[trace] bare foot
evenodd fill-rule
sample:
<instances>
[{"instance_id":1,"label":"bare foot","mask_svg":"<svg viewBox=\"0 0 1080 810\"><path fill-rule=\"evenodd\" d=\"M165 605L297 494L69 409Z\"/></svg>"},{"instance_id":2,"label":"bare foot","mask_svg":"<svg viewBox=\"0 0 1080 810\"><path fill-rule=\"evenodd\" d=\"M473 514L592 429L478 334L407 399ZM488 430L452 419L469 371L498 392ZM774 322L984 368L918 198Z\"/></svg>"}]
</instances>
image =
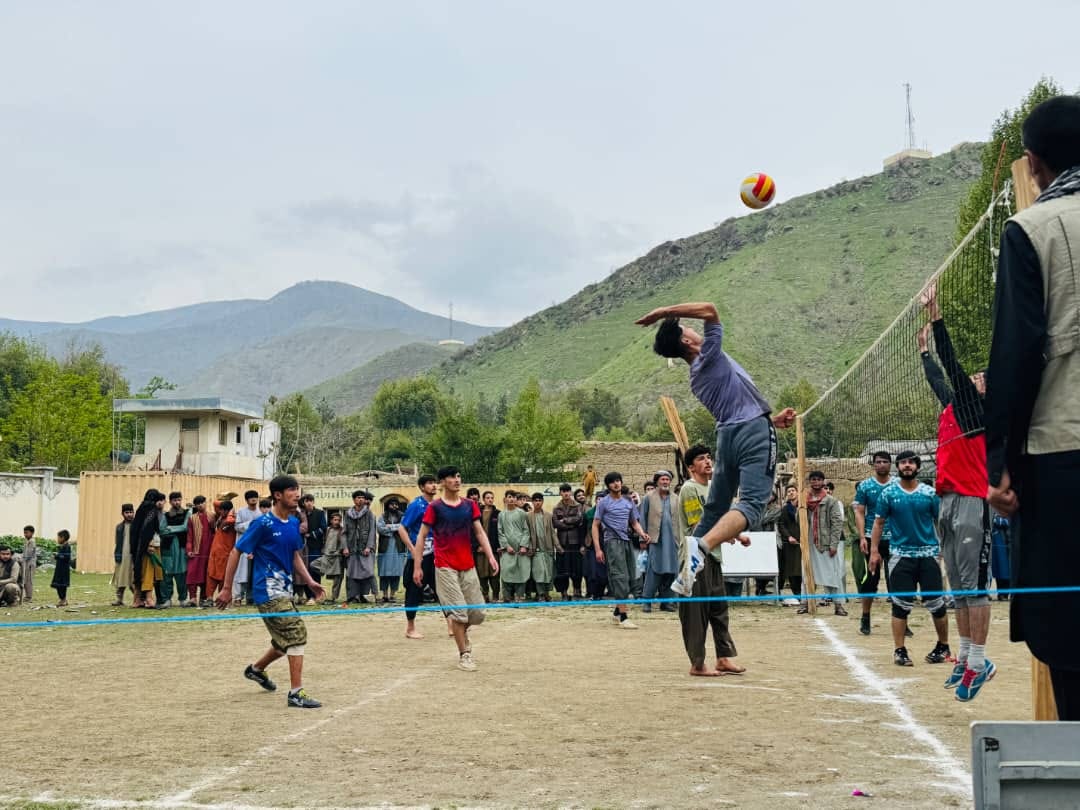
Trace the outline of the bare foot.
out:
<instances>
[{"instance_id":1,"label":"bare foot","mask_svg":"<svg viewBox=\"0 0 1080 810\"><path fill-rule=\"evenodd\" d=\"M424 635L416 630L407 630L404 637L411 639L423 639Z\"/></svg>"},{"instance_id":2,"label":"bare foot","mask_svg":"<svg viewBox=\"0 0 1080 810\"><path fill-rule=\"evenodd\" d=\"M726 673L716 670L710 670L702 665L700 666L692 666L689 671L690 676L713 677L721 676Z\"/></svg>"},{"instance_id":3,"label":"bare foot","mask_svg":"<svg viewBox=\"0 0 1080 810\"><path fill-rule=\"evenodd\" d=\"M716 660L716 671L721 674L741 675L745 673L746 669L734 663L728 658L721 658Z\"/></svg>"}]
</instances>

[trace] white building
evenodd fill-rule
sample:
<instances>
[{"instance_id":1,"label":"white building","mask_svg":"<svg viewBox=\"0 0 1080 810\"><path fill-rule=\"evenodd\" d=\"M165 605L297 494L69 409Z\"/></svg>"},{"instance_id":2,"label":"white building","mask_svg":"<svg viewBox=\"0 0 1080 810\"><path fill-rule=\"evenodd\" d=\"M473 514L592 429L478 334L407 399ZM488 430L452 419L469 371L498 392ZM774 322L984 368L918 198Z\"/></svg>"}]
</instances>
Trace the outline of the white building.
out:
<instances>
[{"instance_id":1,"label":"white building","mask_svg":"<svg viewBox=\"0 0 1080 810\"><path fill-rule=\"evenodd\" d=\"M120 426L126 413L134 416L134 425L128 425L134 435L137 453L120 465L120 469L157 469L201 475L269 479L275 474L280 431L277 423L264 417L262 408L219 397L184 399L118 399L113 402L114 418Z\"/></svg>"}]
</instances>

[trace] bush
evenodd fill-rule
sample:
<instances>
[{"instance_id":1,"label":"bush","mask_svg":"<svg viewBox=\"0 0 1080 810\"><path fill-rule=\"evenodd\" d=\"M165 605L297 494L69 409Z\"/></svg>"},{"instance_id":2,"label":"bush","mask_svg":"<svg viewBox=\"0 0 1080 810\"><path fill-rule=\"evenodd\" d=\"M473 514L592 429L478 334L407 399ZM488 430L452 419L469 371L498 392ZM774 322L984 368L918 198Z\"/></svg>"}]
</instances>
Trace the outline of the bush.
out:
<instances>
[{"instance_id":1,"label":"bush","mask_svg":"<svg viewBox=\"0 0 1080 810\"><path fill-rule=\"evenodd\" d=\"M38 553L37 562L39 567L45 564L50 564L54 561L57 545L55 541L42 538L36 538L37 549ZM5 535L0 537L0 545L8 546L17 554L21 554L24 546L24 538L20 535ZM77 556L77 543L71 543L73 555Z\"/></svg>"}]
</instances>

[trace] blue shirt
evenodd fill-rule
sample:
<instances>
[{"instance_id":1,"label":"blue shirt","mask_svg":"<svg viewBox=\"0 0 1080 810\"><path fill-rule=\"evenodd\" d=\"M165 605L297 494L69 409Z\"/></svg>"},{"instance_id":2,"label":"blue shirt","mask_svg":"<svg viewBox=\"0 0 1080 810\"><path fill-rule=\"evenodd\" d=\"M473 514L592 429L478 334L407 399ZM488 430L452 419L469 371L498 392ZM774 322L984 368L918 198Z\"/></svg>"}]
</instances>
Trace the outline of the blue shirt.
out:
<instances>
[{"instance_id":1,"label":"blue shirt","mask_svg":"<svg viewBox=\"0 0 1080 810\"><path fill-rule=\"evenodd\" d=\"M877 502L882 491L889 485L897 480L895 477L890 477L889 481L884 484L880 483L874 475L859 483L856 489L853 504L864 506L864 532L866 539L871 537L875 517L877 513ZM888 542L891 538L891 530L887 522L882 532L882 539Z\"/></svg>"},{"instance_id":2,"label":"blue shirt","mask_svg":"<svg viewBox=\"0 0 1080 810\"><path fill-rule=\"evenodd\" d=\"M892 555L902 557L933 557L939 554L939 545L934 525L939 513L940 499L932 488L921 482L913 492L905 491L897 480L884 488L878 498L876 516L887 520L892 532L890 551Z\"/></svg>"},{"instance_id":3,"label":"blue shirt","mask_svg":"<svg viewBox=\"0 0 1080 810\"><path fill-rule=\"evenodd\" d=\"M769 413L771 409L754 384L747 372L722 349L723 328L720 323L704 325L704 341L698 356L690 366L690 389L716 420L718 426L743 423Z\"/></svg>"},{"instance_id":4,"label":"blue shirt","mask_svg":"<svg viewBox=\"0 0 1080 810\"><path fill-rule=\"evenodd\" d=\"M245 554L252 554L251 569L252 595L255 605L261 605L275 598L286 596L292 599L293 565L294 552L303 549L303 540L300 534L298 517L292 516L283 520L268 512L251 521L247 530L236 543L236 549Z\"/></svg>"},{"instance_id":5,"label":"blue shirt","mask_svg":"<svg viewBox=\"0 0 1080 810\"><path fill-rule=\"evenodd\" d=\"M417 541L419 533L429 501L422 496L417 496L408 506L401 521L414 546ZM434 530L431 529L425 541L423 555L433 554L434 544Z\"/></svg>"},{"instance_id":6,"label":"blue shirt","mask_svg":"<svg viewBox=\"0 0 1080 810\"><path fill-rule=\"evenodd\" d=\"M602 537L605 541L616 539L629 542L629 526L632 521L640 521L640 515L638 509L626 495L616 499L609 496L600 500L596 508L594 520L600 521L603 530Z\"/></svg>"}]
</instances>

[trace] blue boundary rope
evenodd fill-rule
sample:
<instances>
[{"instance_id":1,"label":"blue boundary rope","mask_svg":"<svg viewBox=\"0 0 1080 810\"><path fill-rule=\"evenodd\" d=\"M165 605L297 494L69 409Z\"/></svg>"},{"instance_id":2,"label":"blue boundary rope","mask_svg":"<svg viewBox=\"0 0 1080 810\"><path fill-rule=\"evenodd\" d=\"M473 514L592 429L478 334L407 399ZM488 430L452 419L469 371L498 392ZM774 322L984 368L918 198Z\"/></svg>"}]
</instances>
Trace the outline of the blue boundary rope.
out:
<instances>
[{"instance_id":1,"label":"blue boundary rope","mask_svg":"<svg viewBox=\"0 0 1080 810\"><path fill-rule=\"evenodd\" d=\"M0 630L13 629L109 625L148 624L262 619L266 616L298 615L302 618L318 616L350 616L401 613L408 609L403 605L352 609L338 608L268 614L256 612L232 613L215 609L194 615L145 616L124 618L66 619L61 618L24 622L0 622ZM801 598L793 595L768 594L759 596L674 597L670 599L584 599L569 601L470 604L453 607L457 610L517 610L543 608L580 608L613 607L617 605L654 605L660 602L682 604L713 602L767 602L784 601ZM940 596L990 596L994 594L1055 594L1080 592L1080 586L1059 586L1055 587L954 591L920 591L869 594L847 593L802 595L808 599L887 599L893 596L925 599ZM436 603L420 605L409 609L419 612L443 612L443 607Z\"/></svg>"}]
</instances>

